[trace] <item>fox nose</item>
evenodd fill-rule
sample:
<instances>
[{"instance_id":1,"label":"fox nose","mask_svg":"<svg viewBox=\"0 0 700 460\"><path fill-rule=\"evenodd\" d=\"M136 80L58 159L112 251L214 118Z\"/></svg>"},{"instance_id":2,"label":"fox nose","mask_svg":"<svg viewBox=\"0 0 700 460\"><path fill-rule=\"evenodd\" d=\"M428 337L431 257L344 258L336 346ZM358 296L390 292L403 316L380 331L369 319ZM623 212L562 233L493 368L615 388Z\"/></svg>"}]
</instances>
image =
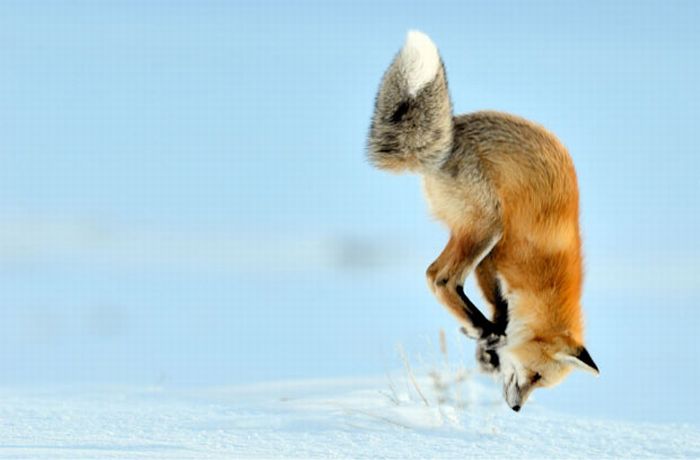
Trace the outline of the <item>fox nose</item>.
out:
<instances>
[{"instance_id":1,"label":"fox nose","mask_svg":"<svg viewBox=\"0 0 700 460\"><path fill-rule=\"evenodd\" d=\"M522 408L521 407L520 405L516 405L512 407L512 410L516 412L520 412L518 411Z\"/></svg>"}]
</instances>

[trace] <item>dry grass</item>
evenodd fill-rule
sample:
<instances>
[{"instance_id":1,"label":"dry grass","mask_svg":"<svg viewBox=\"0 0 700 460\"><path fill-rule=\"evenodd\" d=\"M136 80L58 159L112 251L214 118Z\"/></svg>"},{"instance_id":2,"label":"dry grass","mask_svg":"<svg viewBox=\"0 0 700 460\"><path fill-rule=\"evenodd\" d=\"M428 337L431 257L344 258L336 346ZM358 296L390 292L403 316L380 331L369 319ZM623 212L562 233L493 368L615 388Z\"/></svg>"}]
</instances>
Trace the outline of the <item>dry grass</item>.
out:
<instances>
[{"instance_id":1,"label":"dry grass","mask_svg":"<svg viewBox=\"0 0 700 460\"><path fill-rule=\"evenodd\" d=\"M421 365L418 379L411 364L409 356L402 345L397 345L397 352L403 364L403 374L395 378L387 372L388 392L382 393L395 405L413 404L419 402L428 407L437 408L441 414L445 408L464 409L469 406L469 399L466 394L468 382L473 377L473 371L466 368L462 362L451 363L448 342L445 332L441 329L438 335L438 356L431 356L427 364L425 358L420 355L416 358ZM401 393L397 386L397 380L402 380L406 387L405 393Z\"/></svg>"}]
</instances>

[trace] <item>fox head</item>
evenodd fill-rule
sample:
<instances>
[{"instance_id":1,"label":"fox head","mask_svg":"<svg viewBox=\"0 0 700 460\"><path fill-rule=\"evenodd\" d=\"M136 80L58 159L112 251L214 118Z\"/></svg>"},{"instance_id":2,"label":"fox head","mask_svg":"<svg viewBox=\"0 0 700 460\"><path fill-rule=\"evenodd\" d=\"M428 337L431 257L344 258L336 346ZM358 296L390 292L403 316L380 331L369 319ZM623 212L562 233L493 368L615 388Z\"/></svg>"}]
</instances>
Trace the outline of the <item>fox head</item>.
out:
<instances>
[{"instance_id":1,"label":"fox head","mask_svg":"<svg viewBox=\"0 0 700 460\"><path fill-rule=\"evenodd\" d=\"M516 412L520 410L534 390L541 387L552 387L558 384L575 368L586 370L598 376L599 370L585 347L569 337L558 337L551 339L545 339L536 337L513 345L506 345L498 350L499 371L503 381L503 391L506 402Z\"/></svg>"}]
</instances>

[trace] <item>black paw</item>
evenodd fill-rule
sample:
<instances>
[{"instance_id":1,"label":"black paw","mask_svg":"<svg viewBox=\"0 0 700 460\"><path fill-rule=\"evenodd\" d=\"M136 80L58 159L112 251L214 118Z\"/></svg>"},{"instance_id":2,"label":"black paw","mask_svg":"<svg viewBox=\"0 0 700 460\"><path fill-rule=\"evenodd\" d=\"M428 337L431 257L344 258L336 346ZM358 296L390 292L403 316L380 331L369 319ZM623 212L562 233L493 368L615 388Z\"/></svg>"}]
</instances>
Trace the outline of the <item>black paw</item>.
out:
<instances>
[{"instance_id":1,"label":"black paw","mask_svg":"<svg viewBox=\"0 0 700 460\"><path fill-rule=\"evenodd\" d=\"M484 343L478 342L476 349L476 359L481 371L485 373L497 373L500 369L500 360L497 351L486 347Z\"/></svg>"},{"instance_id":2,"label":"black paw","mask_svg":"<svg viewBox=\"0 0 700 460\"><path fill-rule=\"evenodd\" d=\"M494 373L500 371L500 361L498 353L498 349L506 344L506 337L503 335L492 334L477 341L476 354L476 359L482 372L489 373Z\"/></svg>"}]
</instances>

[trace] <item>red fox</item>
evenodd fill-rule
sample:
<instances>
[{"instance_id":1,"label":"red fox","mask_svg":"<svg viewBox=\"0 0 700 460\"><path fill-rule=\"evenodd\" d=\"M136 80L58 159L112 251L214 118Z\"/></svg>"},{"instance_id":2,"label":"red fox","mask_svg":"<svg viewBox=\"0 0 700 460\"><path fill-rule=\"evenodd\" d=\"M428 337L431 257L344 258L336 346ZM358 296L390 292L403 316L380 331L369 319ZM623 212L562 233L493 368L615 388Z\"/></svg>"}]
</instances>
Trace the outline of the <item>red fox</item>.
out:
<instances>
[{"instance_id":1,"label":"red fox","mask_svg":"<svg viewBox=\"0 0 700 460\"><path fill-rule=\"evenodd\" d=\"M429 287L438 299L460 322L466 335L477 340L477 358L483 371L497 373L503 380L504 399L513 410L519 411L535 388L556 386L575 366L598 374L598 369L583 343L583 321L580 303L583 277L577 178L571 157L556 137L541 126L513 115L489 111L453 116L444 66L435 45L426 34L410 30L403 46L384 75L377 96L368 141L368 157L376 167L395 172L410 171L422 175L425 195L433 214L449 228L450 238L445 248L427 270ZM463 291L463 282L470 273L475 274L479 286L492 309L492 320L485 318Z\"/></svg>"}]
</instances>

